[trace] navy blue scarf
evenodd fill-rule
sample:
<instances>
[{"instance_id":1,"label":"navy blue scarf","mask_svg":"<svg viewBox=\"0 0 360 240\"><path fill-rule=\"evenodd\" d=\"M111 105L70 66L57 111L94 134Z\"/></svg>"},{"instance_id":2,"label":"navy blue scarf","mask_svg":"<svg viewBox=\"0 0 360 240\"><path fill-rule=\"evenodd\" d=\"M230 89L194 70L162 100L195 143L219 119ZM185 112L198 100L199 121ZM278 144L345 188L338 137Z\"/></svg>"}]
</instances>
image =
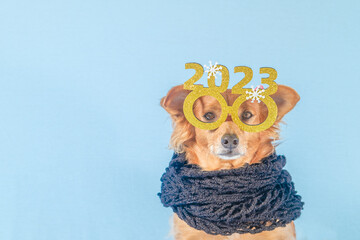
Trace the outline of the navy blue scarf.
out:
<instances>
[{"instance_id":1,"label":"navy blue scarf","mask_svg":"<svg viewBox=\"0 0 360 240\"><path fill-rule=\"evenodd\" d=\"M171 207L176 214L191 227L215 235L230 235L234 233L258 233L264 231L269 231L284 226L299 217L304 204L296 193L290 174L284 168L286 161L285 156L279 156L274 153L263 159L261 163L246 165L237 169L210 171L202 171L199 166L187 163L184 153L178 155L174 154L169 166L161 178L162 183L160 197L162 204L166 207Z\"/></svg>"}]
</instances>

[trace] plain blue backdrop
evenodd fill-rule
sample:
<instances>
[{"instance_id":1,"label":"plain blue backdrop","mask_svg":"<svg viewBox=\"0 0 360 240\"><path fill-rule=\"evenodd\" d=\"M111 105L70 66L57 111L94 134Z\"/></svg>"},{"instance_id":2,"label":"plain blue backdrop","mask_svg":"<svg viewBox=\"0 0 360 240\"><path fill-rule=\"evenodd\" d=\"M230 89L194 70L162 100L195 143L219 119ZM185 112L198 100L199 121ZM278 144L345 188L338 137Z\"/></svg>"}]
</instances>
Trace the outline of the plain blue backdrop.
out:
<instances>
[{"instance_id":1,"label":"plain blue backdrop","mask_svg":"<svg viewBox=\"0 0 360 240\"><path fill-rule=\"evenodd\" d=\"M198 62L206 65L209 60L217 61L231 69L238 65L251 66L257 74L259 67L269 66L278 70L277 82L295 88L302 97L297 107L285 117L286 125L282 127L282 142L277 151L288 158L287 168L291 173L297 189L306 203L302 216L296 223L299 240L347 240L359 239L360 209L359 105L358 101L360 37L359 1L291 1L239 1L138 1L2 0L0 6L0 240L113 240L117 239L156 240L167 239L171 209L163 208L156 194L160 189L160 178L173 153L167 148L172 129L170 118L159 105L160 100L172 86L180 84L192 76L192 71L184 69L185 62ZM256 73L252 85L256 85L261 81ZM231 85L239 80L231 74Z\"/></svg>"}]
</instances>

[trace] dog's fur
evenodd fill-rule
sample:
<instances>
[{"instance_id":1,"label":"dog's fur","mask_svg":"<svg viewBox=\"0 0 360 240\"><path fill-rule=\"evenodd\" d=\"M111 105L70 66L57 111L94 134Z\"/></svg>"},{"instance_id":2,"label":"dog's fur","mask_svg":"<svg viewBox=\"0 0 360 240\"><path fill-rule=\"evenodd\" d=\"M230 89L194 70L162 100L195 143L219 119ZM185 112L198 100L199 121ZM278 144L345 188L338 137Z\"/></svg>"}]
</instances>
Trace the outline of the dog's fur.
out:
<instances>
[{"instance_id":1,"label":"dog's fur","mask_svg":"<svg viewBox=\"0 0 360 240\"><path fill-rule=\"evenodd\" d=\"M171 89L166 96L161 99L161 105L170 115L173 121L174 130L170 142L170 147L177 152L185 152L187 160L192 164L197 164L204 170L210 171L224 169L238 168L247 163L251 164L259 162L274 151L275 141L279 139L279 124L284 115L290 111L296 104L300 98L296 91L289 87L282 85L278 85L278 91L271 96L275 101L278 107L278 114L277 119L273 126L264 131L256 133L242 131L231 119L231 116L215 130L204 130L196 128L189 123L186 119L182 108L184 100L190 91L184 90L182 84ZM275 240L296 240L295 229L293 222L284 227L279 227L272 231L266 231L256 234L234 234L230 236L209 235L202 231L197 230L189 226L174 214L174 219L173 229L176 240L223 240L227 239L238 240L266 240L270 239ZM261 123L266 119L268 110L264 103L251 103L249 99L241 105L239 111L239 115L243 122L250 125L255 125ZM215 98L208 96L203 96L196 101L194 105L194 113L197 118L202 121L208 121L203 117L208 111L215 114L214 122L221 114L221 109L220 105ZM227 134L235 134L238 138L239 145L232 151L230 150L229 157L223 157L224 148L221 143L221 138ZM231 90L228 90L222 94L230 107L239 95L231 94ZM249 112L254 116L248 119L242 118L244 111Z\"/></svg>"}]
</instances>

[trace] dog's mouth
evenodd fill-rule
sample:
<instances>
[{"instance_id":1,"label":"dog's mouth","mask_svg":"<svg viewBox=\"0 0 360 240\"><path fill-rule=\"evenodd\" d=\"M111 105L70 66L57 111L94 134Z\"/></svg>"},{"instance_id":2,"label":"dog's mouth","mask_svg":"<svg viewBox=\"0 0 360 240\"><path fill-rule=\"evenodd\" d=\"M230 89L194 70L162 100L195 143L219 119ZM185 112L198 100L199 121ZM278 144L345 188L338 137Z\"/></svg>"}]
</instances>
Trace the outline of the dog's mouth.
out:
<instances>
[{"instance_id":1,"label":"dog's mouth","mask_svg":"<svg viewBox=\"0 0 360 240\"><path fill-rule=\"evenodd\" d=\"M218 157L224 160L232 160L237 159L243 156L244 156L244 154L240 152L238 151L240 150L234 149L233 150L229 150L219 153L216 154Z\"/></svg>"},{"instance_id":2,"label":"dog's mouth","mask_svg":"<svg viewBox=\"0 0 360 240\"><path fill-rule=\"evenodd\" d=\"M246 150L246 149L247 148L239 146L241 147L232 148L228 149L220 147L216 147L212 145L210 147L209 145L210 151L211 153L222 160L231 160L238 159L244 156L245 156Z\"/></svg>"}]
</instances>

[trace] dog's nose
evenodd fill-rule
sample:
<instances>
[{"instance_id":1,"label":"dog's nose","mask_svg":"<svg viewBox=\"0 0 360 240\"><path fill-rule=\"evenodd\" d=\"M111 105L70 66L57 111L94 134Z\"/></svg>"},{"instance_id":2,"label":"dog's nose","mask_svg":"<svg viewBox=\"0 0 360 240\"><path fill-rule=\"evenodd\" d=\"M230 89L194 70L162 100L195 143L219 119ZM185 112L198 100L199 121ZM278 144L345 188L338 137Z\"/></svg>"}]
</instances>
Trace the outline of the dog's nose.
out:
<instances>
[{"instance_id":1,"label":"dog's nose","mask_svg":"<svg viewBox=\"0 0 360 240\"><path fill-rule=\"evenodd\" d=\"M222 146L225 148L229 148L230 149L235 148L237 147L239 143L239 139L238 139L237 135L233 134L225 134L221 139Z\"/></svg>"}]
</instances>

